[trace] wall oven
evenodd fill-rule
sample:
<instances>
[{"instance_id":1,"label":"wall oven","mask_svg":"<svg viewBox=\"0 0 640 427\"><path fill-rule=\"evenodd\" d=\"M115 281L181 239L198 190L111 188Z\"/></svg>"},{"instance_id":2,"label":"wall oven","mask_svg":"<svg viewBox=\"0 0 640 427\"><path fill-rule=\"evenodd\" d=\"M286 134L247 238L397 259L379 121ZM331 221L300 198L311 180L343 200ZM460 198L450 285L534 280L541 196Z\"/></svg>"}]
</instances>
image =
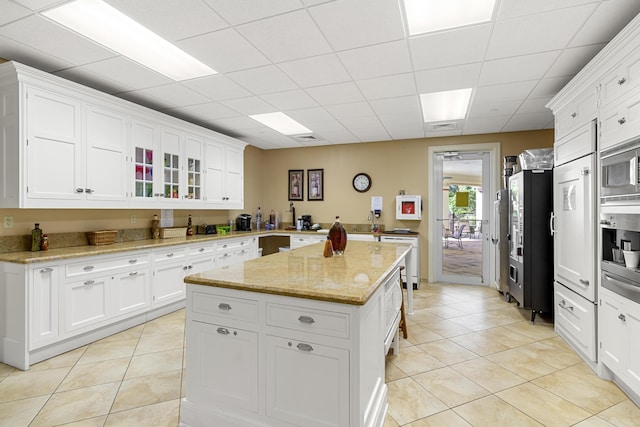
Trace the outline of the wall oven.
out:
<instances>
[{"instance_id":1,"label":"wall oven","mask_svg":"<svg viewBox=\"0 0 640 427\"><path fill-rule=\"evenodd\" d=\"M640 198L640 175L639 171L640 164L639 160L640 154L640 140L636 140L617 148L603 152L601 156L601 203L604 204L616 202L633 201L637 202Z\"/></svg>"},{"instance_id":2,"label":"wall oven","mask_svg":"<svg viewBox=\"0 0 640 427\"><path fill-rule=\"evenodd\" d=\"M601 216L602 236L602 286L617 294L634 301L640 303L640 268L626 268L622 250L625 246L635 251L640 250L640 214L602 214Z\"/></svg>"}]
</instances>

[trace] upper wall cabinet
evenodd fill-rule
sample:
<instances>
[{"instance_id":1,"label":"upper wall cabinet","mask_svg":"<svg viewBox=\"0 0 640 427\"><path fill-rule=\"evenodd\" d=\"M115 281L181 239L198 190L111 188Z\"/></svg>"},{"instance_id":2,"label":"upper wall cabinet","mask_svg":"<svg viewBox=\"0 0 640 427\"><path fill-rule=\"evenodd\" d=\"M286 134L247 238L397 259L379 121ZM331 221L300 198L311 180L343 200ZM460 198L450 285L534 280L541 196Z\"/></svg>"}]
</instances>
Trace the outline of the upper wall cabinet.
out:
<instances>
[{"instance_id":1,"label":"upper wall cabinet","mask_svg":"<svg viewBox=\"0 0 640 427\"><path fill-rule=\"evenodd\" d=\"M0 161L0 174L4 183L0 188L0 208L203 208L243 209L243 152L246 144L183 121L15 63L0 64L0 102L5 106L0 115L0 149L5 154ZM212 195L214 202L207 202L207 195ZM215 171L204 179L207 170ZM216 147L214 151L205 149L210 145Z\"/></svg>"}]
</instances>

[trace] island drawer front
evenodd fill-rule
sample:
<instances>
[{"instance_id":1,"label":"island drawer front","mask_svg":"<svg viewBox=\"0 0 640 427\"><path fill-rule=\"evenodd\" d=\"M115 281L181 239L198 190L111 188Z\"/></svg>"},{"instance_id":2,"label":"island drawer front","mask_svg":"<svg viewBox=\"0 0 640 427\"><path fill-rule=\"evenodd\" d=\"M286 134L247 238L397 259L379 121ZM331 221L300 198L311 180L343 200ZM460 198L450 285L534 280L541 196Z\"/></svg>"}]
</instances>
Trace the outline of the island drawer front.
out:
<instances>
[{"instance_id":1,"label":"island drawer front","mask_svg":"<svg viewBox=\"0 0 640 427\"><path fill-rule=\"evenodd\" d=\"M186 258L186 248L175 247L173 248L155 252L154 251L153 256L154 262L159 262L170 261L181 260Z\"/></svg>"},{"instance_id":2,"label":"island drawer front","mask_svg":"<svg viewBox=\"0 0 640 427\"><path fill-rule=\"evenodd\" d=\"M350 316L345 313L327 311L286 305L273 303L267 303L266 312L266 323L271 326L279 327L329 336L348 339L350 334Z\"/></svg>"},{"instance_id":3,"label":"island drawer front","mask_svg":"<svg viewBox=\"0 0 640 427\"><path fill-rule=\"evenodd\" d=\"M233 320L256 323L258 318L258 301L252 300L225 296L209 293L194 291L192 295L192 304L194 313L225 320Z\"/></svg>"},{"instance_id":4,"label":"island drawer front","mask_svg":"<svg viewBox=\"0 0 640 427\"><path fill-rule=\"evenodd\" d=\"M81 262L66 264L66 277L75 277L119 269L149 264L149 254L140 254L140 253L124 257L90 260L84 260Z\"/></svg>"},{"instance_id":5,"label":"island drawer front","mask_svg":"<svg viewBox=\"0 0 640 427\"><path fill-rule=\"evenodd\" d=\"M237 241L220 242L218 243L217 250L218 253L222 253L231 251L235 251L239 249L245 249L250 246L250 242L246 240L235 240Z\"/></svg>"}]
</instances>

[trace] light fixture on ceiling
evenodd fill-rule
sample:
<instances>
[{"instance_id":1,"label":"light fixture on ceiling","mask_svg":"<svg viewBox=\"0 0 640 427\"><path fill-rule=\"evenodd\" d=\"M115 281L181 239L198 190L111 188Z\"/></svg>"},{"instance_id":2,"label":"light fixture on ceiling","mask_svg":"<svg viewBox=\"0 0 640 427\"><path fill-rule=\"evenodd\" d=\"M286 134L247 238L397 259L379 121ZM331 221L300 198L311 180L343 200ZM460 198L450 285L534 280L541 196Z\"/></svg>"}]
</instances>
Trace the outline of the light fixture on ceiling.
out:
<instances>
[{"instance_id":1,"label":"light fixture on ceiling","mask_svg":"<svg viewBox=\"0 0 640 427\"><path fill-rule=\"evenodd\" d=\"M491 21L496 0L404 0L404 8L406 16L409 34L413 35L437 31Z\"/></svg>"},{"instance_id":2,"label":"light fixture on ceiling","mask_svg":"<svg viewBox=\"0 0 640 427\"><path fill-rule=\"evenodd\" d=\"M291 135L310 134L313 132L282 112L274 112L272 113L267 113L263 114L251 115L249 117L285 135Z\"/></svg>"},{"instance_id":3,"label":"light fixture on ceiling","mask_svg":"<svg viewBox=\"0 0 640 427\"><path fill-rule=\"evenodd\" d=\"M110 49L127 57L140 64L177 81L216 74L216 71L191 56L174 45L101 0L75 0L44 12L44 16Z\"/></svg>"},{"instance_id":4,"label":"light fixture on ceiling","mask_svg":"<svg viewBox=\"0 0 640 427\"><path fill-rule=\"evenodd\" d=\"M424 122L432 122L465 119L472 92L471 88L420 94L420 98L422 109Z\"/></svg>"}]
</instances>

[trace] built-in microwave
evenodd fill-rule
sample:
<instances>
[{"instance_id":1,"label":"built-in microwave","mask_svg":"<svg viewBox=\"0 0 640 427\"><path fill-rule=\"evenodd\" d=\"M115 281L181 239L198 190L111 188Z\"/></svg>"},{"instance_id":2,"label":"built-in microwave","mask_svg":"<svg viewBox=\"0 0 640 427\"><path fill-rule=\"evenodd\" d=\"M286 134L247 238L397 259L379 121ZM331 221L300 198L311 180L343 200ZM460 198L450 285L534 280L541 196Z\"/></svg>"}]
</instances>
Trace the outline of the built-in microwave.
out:
<instances>
[{"instance_id":1,"label":"built-in microwave","mask_svg":"<svg viewBox=\"0 0 640 427\"><path fill-rule=\"evenodd\" d=\"M397 195L396 198L396 220L420 220L421 218L422 208L421 195Z\"/></svg>"},{"instance_id":2,"label":"built-in microwave","mask_svg":"<svg viewBox=\"0 0 640 427\"><path fill-rule=\"evenodd\" d=\"M625 145L616 149L603 152L601 158L601 203L623 202L628 201L637 203L640 199L640 164L639 160L640 152L640 140Z\"/></svg>"}]
</instances>

